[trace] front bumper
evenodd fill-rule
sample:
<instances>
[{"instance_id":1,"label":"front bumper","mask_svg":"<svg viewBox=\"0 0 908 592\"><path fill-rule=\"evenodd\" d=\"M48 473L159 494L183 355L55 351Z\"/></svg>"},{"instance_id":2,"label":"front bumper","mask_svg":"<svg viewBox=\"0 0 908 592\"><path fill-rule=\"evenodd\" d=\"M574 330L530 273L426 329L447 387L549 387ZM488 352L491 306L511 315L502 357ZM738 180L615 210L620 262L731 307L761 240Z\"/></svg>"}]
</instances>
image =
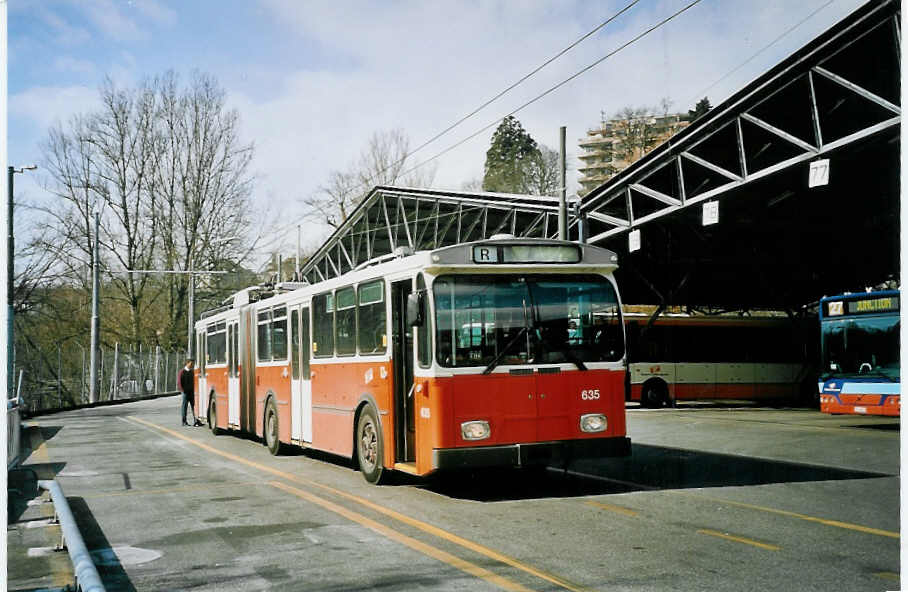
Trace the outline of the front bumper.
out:
<instances>
[{"instance_id":1,"label":"front bumper","mask_svg":"<svg viewBox=\"0 0 908 592\"><path fill-rule=\"evenodd\" d=\"M518 467L548 465L561 465L575 459L604 457L627 456L631 453L630 439L626 437L609 437L563 441L442 449L433 449L433 470L468 468L495 467Z\"/></svg>"}]
</instances>

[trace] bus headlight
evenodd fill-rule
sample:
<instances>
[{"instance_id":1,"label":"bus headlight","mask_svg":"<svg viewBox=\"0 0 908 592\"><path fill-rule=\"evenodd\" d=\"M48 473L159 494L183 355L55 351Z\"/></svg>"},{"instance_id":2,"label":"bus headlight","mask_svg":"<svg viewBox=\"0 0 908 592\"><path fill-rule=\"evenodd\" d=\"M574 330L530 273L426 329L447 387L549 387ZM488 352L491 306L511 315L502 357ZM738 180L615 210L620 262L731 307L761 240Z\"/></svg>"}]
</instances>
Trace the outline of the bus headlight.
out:
<instances>
[{"instance_id":1,"label":"bus headlight","mask_svg":"<svg viewBox=\"0 0 908 592\"><path fill-rule=\"evenodd\" d=\"M488 421L480 420L464 422L461 425L462 436L464 440L480 440L489 438L491 434L490 427Z\"/></svg>"},{"instance_id":2,"label":"bus headlight","mask_svg":"<svg viewBox=\"0 0 908 592\"><path fill-rule=\"evenodd\" d=\"M606 416L603 414L585 414L580 417L580 429L584 432L592 433L605 431L608 425Z\"/></svg>"}]
</instances>

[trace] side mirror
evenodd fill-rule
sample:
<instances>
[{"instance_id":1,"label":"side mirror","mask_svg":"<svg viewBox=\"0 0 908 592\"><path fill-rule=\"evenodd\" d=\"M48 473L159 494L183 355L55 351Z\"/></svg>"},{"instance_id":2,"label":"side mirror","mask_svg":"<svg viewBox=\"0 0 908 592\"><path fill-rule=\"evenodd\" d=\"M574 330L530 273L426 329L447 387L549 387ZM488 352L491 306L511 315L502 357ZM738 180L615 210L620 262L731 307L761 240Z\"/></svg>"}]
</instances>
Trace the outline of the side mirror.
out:
<instances>
[{"instance_id":1,"label":"side mirror","mask_svg":"<svg viewBox=\"0 0 908 592\"><path fill-rule=\"evenodd\" d=\"M407 299L406 314L406 322L408 326L413 326L418 327L423 325L425 321L425 291L422 290L417 292L409 294Z\"/></svg>"}]
</instances>

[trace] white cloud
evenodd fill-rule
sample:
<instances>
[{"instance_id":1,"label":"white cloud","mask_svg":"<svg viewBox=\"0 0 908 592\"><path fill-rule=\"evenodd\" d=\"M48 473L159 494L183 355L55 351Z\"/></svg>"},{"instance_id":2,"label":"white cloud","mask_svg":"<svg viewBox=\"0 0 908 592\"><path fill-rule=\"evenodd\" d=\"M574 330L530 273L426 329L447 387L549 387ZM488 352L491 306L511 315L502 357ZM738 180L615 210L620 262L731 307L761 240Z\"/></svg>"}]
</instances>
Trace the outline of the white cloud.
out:
<instances>
[{"instance_id":1,"label":"white cloud","mask_svg":"<svg viewBox=\"0 0 908 592\"><path fill-rule=\"evenodd\" d=\"M51 28L55 35L53 41L58 44L65 46L76 46L87 42L91 39L91 35L86 29L72 25L40 3L33 4L33 8L38 18Z\"/></svg>"},{"instance_id":2,"label":"white cloud","mask_svg":"<svg viewBox=\"0 0 908 592\"><path fill-rule=\"evenodd\" d=\"M84 60L65 55L61 55L55 59L53 65L55 70L62 72L94 77L97 73L97 69L94 63L88 60Z\"/></svg>"},{"instance_id":3,"label":"white cloud","mask_svg":"<svg viewBox=\"0 0 908 592\"><path fill-rule=\"evenodd\" d=\"M574 7L573 12L548 2L522 2L518 11L512 3L437 3L405 2L377 5L365 3L304 3L274 0L265 3L278 22L300 36L321 45L328 58L313 66L301 55L299 70L286 73L284 87L273 97L260 101L232 92L250 138L256 138L258 167L268 172L263 185L287 203L314 191L331 170L346 167L374 131L400 127L407 131L414 147L434 135L618 10L619 4ZM576 141L600 121L600 109L610 115L627 105L656 105L664 96L673 99L676 112L692 108L698 93L815 8L821 0L794 5L784 2L698 5L669 24L516 115L537 141L557 149L559 125L567 125L569 154L576 155ZM585 67L686 4L680 0L638 6L444 138L415 155L416 162L427 159ZM456 188L466 180L480 176L493 127L440 159L436 185ZM708 93L714 105L785 55L769 52ZM826 10L784 44L788 54L845 14L857 2L850 0ZM332 58L345 67L332 68ZM569 174L575 187L576 172Z\"/></svg>"},{"instance_id":4,"label":"white cloud","mask_svg":"<svg viewBox=\"0 0 908 592\"><path fill-rule=\"evenodd\" d=\"M285 52L281 65L263 62L257 74L283 81L270 95L257 86L228 88L230 104L240 110L245 140L255 142L256 202L281 213L282 221L293 222L299 213L299 199L314 192L332 170L347 167L374 131L404 128L414 148L478 106L624 6L628 0L604 2L493 1L471 2L299 2L291 0L262 0L275 26L269 45ZM567 125L569 162L576 162L577 140L600 121L600 110L610 115L627 105L656 105L664 96L673 99L676 112L691 109L703 90L826 1L820 0L701 2L674 21L516 115L535 140L557 149L559 125ZM431 157L585 67L686 4L689 0L643 2L460 127L415 155L417 163ZM838 0L763 55L706 93L715 105L857 7L862 0ZM82 7L94 25L112 38L126 41L148 38L140 25L176 23L179 14L157 1L136 0L128 5L98 0ZM32 118L44 130L51 121L89 109L97 101L95 88L47 86L12 95L9 115ZM456 188L469 179L480 177L493 127L439 159L436 186ZM156 72L142 72L135 47L123 43L119 63L110 71L117 82L130 84ZM76 39L82 34L59 21L54 25L61 35ZM79 67L78 58L61 58L60 66ZM237 43L234 30L222 43ZM568 173L572 186L576 188L576 172ZM300 46L313 50L294 54Z\"/></svg>"},{"instance_id":5,"label":"white cloud","mask_svg":"<svg viewBox=\"0 0 908 592\"><path fill-rule=\"evenodd\" d=\"M97 89L75 85L77 86L59 87L48 86L42 87L33 87L10 96L8 106L10 119L27 119L31 124L31 129L39 129L43 132L57 122L65 122L74 114L88 112L100 106Z\"/></svg>"},{"instance_id":6,"label":"white cloud","mask_svg":"<svg viewBox=\"0 0 908 592\"><path fill-rule=\"evenodd\" d=\"M145 17L157 23L165 25L174 25L177 21L177 15L175 11L154 0L129 0L128 5L140 13Z\"/></svg>"},{"instance_id":7,"label":"white cloud","mask_svg":"<svg viewBox=\"0 0 908 592\"><path fill-rule=\"evenodd\" d=\"M74 6L79 7L100 32L118 41L131 41L149 38L149 33L143 29L131 18L120 9L120 4L109 0L93 0L89 2L75 2Z\"/></svg>"}]
</instances>

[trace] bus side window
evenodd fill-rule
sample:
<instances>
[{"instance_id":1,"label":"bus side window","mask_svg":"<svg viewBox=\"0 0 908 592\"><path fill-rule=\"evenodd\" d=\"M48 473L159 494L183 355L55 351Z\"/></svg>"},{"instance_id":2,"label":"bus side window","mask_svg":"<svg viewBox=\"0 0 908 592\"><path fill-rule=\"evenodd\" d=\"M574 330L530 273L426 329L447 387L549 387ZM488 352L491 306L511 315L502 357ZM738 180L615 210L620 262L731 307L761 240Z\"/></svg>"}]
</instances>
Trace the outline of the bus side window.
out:
<instances>
[{"instance_id":1,"label":"bus side window","mask_svg":"<svg viewBox=\"0 0 908 592\"><path fill-rule=\"evenodd\" d=\"M272 356L271 309L258 312L257 321L257 341L258 361L263 362L271 362Z\"/></svg>"},{"instance_id":2,"label":"bus side window","mask_svg":"<svg viewBox=\"0 0 908 592\"><path fill-rule=\"evenodd\" d=\"M334 307L332 292L314 296L312 301L313 311L313 328L312 351L314 356L318 358L334 356Z\"/></svg>"},{"instance_id":3,"label":"bus side window","mask_svg":"<svg viewBox=\"0 0 908 592\"><path fill-rule=\"evenodd\" d=\"M429 303L428 298L425 298L425 308L424 321L417 329L417 338L418 358L419 366L425 368L431 366L432 360L432 332L431 328L432 322L432 317L429 313ZM423 274L418 274L416 281L416 288L418 292L426 290L426 283Z\"/></svg>"},{"instance_id":4,"label":"bus side window","mask_svg":"<svg viewBox=\"0 0 908 592\"><path fill-rule=\"evenodd\" d=\"M387 347L387 316L384 295L384 283L381 279L377 281L360 284L357 289L358 293L358 330L359 352L366 355L384 353Z\"/></svg>"},{"instance_id":5,"label":"bus side window","mask_svg":"<svg viewBox=\"0 0 908 592\"><path fill-rule=\"evenodd\" d=\"M287 360L287 311L286 306L281 306L273 309L272 336L271 340L272 348L272 360Z\"/></svg>"},{"instance_id":6,"label":"bus side window","mask_svg":"<svg viewBox=\"0 0 908 592\"><path fill-rule=\"evenodd\" d=\"M310 311L309 307L304 307L302 311L301 326L302 348L301 352L302 356L302 373L303 379L308 380L311 378L310 367Z\"/></svg>"}]
</instances>

